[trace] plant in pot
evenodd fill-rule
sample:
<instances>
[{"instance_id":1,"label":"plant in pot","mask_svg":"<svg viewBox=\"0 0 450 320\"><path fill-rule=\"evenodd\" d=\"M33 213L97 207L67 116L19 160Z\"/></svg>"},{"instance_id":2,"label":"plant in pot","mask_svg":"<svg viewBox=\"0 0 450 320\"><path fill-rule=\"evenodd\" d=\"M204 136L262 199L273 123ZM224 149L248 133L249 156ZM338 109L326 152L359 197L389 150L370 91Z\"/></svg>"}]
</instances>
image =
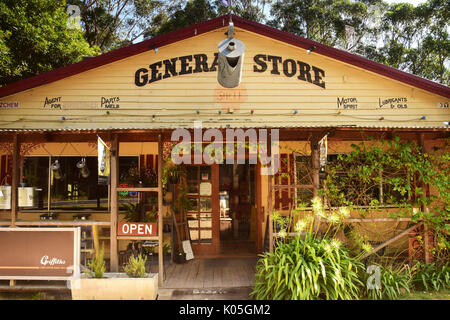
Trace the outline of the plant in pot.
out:
<instances>
[{"instance_id":1,"label":"plant in pot","mask_svg":"<svg viewBox=\"0 0 450 320\"><path fill-rule=\"evenodd\" d=\"M88 277L82 277L71 281L72 300L155 300L157 295L158 287L158 283L157 274L149 274L145 273L145 266L146 258L138 257L131 257L125 269L126 273L105 273L104 249L103 246L100 252L89 264L90 269L87 273Z\"/></svg>"},{"instance_id":2,"label":"plant in pot","mask_svg":"<svg viewBox=\"0 0 450 320\"><path fill-rule=\"evenodd\" d=\"M156 222L157 220L157 210L154 209L148 212L146 210L145 212L146 202L142 201L138 203L124 203L123 206L125 209L125 214L124 219L128 222ZM153 199L149 198L149 202Z\"/></svg>"},{"instance_id":3,"label":"plant in pot","mask_svg":"<svg viewBox=\"0 0 450 320\"><path fill-rule=\"evenodd\" d=\"M163 169L163 176L162 180L164 185L168 183L171 184L178 184L185 173L183 167L180 165L176 165L171 159L171 158L166 159L166 164Z\"/></svg>"}]
</instances>

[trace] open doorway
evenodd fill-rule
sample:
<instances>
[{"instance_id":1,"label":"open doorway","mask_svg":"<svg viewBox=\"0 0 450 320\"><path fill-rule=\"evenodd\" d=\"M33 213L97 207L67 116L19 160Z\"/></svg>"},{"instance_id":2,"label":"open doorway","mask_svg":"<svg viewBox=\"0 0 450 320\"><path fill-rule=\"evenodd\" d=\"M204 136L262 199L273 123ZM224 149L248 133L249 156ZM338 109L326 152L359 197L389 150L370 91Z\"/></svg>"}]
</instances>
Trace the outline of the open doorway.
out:
<instances>
[{"instance_id":1,"label":"open doorway","mask_svg":"<svg viewBox=\"0 0 450 320\"><path fill-rule=\"evenodd\" d=\"M220 220L220 254L237 255L256 254L256 213L257 215L255 196L255 165L247 164L220 164L219 170Z\"/></svg>"}]
</instances>

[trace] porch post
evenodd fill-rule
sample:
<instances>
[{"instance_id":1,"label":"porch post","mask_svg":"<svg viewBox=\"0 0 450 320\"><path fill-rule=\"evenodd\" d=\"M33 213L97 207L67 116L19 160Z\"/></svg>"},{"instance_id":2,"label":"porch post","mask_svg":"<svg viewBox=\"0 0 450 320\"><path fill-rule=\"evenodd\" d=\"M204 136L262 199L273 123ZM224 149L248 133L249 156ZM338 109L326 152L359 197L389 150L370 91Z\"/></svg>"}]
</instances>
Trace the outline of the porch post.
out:
<instances>
[{"instance_id":1,"label":"porch post","mask_svg":"<svg viewBox=\"0 0 450 320\"><path fill-rule=\"evenodd\" d=\"M118 272L118 263L117 240L117 225L119 209L118 202L118 195L117 190L119 170L119 138L118 134L114 134L113 136L111 148L110 179L111 196L110 197L110 218L111 222L110 231L110 272Z\"/></svg>"},{"instance_id":2,"label":"porch post","mask_svg":"<svg viewBox=\"0 0 450 320\"><path fill-rule=\"evenodd\" d=\"M18 210L18 196L19 174L19 169L20 147L20 143L18 134L14 134L13 138L12 163L12 171L11 194L11 226L14 227L16 222Z\"/></svg>"},{"instance_id":3,"label":"porch post","mask_svg":"<svg viewBox=\"0 0 450 320\"><path fill-rule=\"evenodd\" d=\"M319 196L318 195L318 191L320 188L320 180L319 176L320 164L319 138L316 136L312 136L310 141L311 157L312 175L313 193L313 197ZM314 229L317 233L318 232L320 225L319 220L320 219L316 216L314 220Z\"/></svg>"},{"instance_id":4,"label":"porch post","mask_svg":"<svg viewBox=\"0 0 450 320\"><path fill-rule=\"evenodd\" d=\"M268 205L268 220L269 226L268 230L269 234L269 252L273 252L273 229L272 212L273 208L272 201L272 175L269 171L268 174ZM269 130L268 137L268 141L267 148L268 150L267 155L272 155L271 146L271 133Z\"/></svg>"},{"instance_id":5,"label":"porch post","mask_svg":"<svg viewBox=\"0 0 450 320\"><path fill-rule=\"evenodd\" d=\"M430 236L432 235L432 231L429 230L427 223L424 223L424 240L425 262L427 263L431 263L433 259L431 252L432 246L432 242L430 242ZM421 147L421 151L424 155L426 152L426 150L424 138L424 133L422 132L420 133L419 134L419 146ZM426 194L426 190L428 186L428 184L427 186L421 178L420 182L420 186L422 190L423 193ZM422 204L421 211L425 213L426 212L428 212L428 207L424 204Z\"/></svg>"},{"instance_id":6,"label":"porch post","mask_svg":"<svg viewBox=\"0 0 450 320\"><path fill-rule=\"evenodd\" d=\"M163 287L164 273L163 248L163 209L162 211L163 203L162 176L163 154L163 150L162 137L159 133L158 140L158 175L157 173L158 179L158 265L158 277L159 287Z\"/></svg>"}]
</instances>

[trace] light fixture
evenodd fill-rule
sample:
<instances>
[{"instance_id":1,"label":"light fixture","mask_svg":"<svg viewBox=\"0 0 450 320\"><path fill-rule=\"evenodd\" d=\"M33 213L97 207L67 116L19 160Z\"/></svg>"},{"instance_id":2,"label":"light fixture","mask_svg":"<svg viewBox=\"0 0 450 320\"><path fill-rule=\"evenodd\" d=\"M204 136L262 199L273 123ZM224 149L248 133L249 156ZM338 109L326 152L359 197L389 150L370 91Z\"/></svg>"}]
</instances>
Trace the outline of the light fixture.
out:
<instances>
[{"instance_id":1,"label":"light fixture","mask_svg":"<svg viewBox=\"0 0 450 320\"><path fill-rule=\"evenodd\" d=\"M309 54L314 51L315 51L316 47L314 45L312 46L307 50L307 54Z\"/></svg>"},{"instance_id":2,"label":"light fixture","mask_svg":"<svg viewBox=\"0 0 450 320\"><path fill-rule=\"evenodd\" d=\"M200 110L197 109L196 112L198 115L200 112Z\"/></svg>"},{"instance_id":3,"label":"light fixture","mask_svg":"<svg viewBox=\"0 0 450 320\"><path fill-rule=\"evenodd\" d=\"M298 110L296 108L293 113L294 115L297 114L298 114Z\"/></svg>"},{"instance_id":4,"label":"light fixture","mask_svg":"<svg viewBox=\"0 0 450 320\"><path fill-rule=\"evenodd\" d=\"M426 116L425 115L421 117L420 120L426 120Z\"/></svg>"},{"instance_id":5,"label":"light fixture","mask_svg":"<svg viewBox=\"0 0 450 320\"><path fill-rule=\"evenodd\" d=\"M57 160L56 159L52 165L51 163L51 168L53 175L54 179L59 180L62 178L62 173L60 167L59 161Z\"/></svg>"},{"instance_id":6,"label":"light fixture","mask_svg":"<svg viewBox=\"0 0 450 320\"><path fill-rule=\"evenodd\" d=\"M380 117L379 120L384 120L384 117Z\"/></svg>"},{"instance_id":7,"label":"light fixture","mask_svg":"<svg viewBox=\"0 0 450 320\"><path fill-rule=\"evenodd\" d=\"M79 170L81 175L83 178L87 178L88 177L90 173L86 163L86 159L84 158L82 158L76 165Z\"/></svg>"}]
</instances>

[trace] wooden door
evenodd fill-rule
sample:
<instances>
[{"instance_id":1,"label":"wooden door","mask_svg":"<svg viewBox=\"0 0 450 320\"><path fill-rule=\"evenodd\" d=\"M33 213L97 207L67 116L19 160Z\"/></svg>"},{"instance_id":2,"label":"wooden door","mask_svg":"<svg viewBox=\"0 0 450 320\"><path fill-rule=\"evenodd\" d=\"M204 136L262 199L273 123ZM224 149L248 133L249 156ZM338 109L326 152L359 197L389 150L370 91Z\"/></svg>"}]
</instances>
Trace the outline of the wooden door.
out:
<instances>
[{"instance_id":1,"label":"wooden door","mask_svg":"<svg viewBox=\"0 0 450 320\"><path fill-rule=\"evenodd\" d=\"M219 226L219 169L217 164L211 165L190 165L186 166L187 174L187 179L188 197L192 203L191 208L187 213L188 225L192 248L195 254L217 254L220 247Z\"/></svg>"}]
</instances>

